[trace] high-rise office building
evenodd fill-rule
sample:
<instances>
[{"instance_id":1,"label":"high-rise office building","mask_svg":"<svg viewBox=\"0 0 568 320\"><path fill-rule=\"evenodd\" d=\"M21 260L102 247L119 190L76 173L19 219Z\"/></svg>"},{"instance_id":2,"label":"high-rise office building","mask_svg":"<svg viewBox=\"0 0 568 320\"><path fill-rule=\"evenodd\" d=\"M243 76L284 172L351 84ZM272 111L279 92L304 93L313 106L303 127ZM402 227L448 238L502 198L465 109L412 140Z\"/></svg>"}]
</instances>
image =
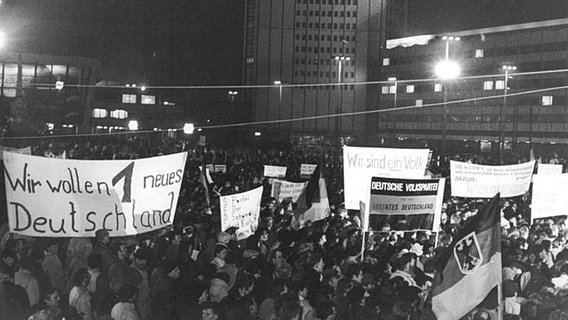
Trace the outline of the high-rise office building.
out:
<instances>
[{"instance_id":1,"label":"high-rise office building","mask_svg":"<svg viewBox=\"0 0 568 320\"><path fill-rule=\"evenodd\" d=\"M246 89L245 98L252 110L251 118L258 122L267 122L258 126L269 137L284 139L290 134L327 136L331 139L362 134L366 126L366 116L350 114L367 110L379 98L367 86L360 83L379 79L380 58L386 39L386 0L247 0L245 12L244 63L244 84L265 87ZM282 119L304 119L284 122L275 121ZM347 114L339 118L335 114Z\"/></svg>"}]
</instances>

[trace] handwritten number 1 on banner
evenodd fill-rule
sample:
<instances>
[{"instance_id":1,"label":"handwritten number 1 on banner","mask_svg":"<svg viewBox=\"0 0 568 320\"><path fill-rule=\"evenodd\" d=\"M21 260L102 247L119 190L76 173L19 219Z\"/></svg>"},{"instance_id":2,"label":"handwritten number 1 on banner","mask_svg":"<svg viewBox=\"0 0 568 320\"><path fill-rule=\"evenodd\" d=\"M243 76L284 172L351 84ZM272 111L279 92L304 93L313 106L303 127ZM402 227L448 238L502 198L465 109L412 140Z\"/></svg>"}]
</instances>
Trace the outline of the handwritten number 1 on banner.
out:
<instances>
[{"instance_id":1,"label":"handwritten number 1 on banner","mask_svg":"<svg viewBox=\"0 0 568 320\"><path fill-rule=\"evenodd\" d=\"M131 201L131 185L134 163L135 162L132 162L127 166L114 177L113 177L112 181L112 185L114 186L123 178L124 178L123 189L123 195L122 202L125 203L130 203Z\"/></svg>"}]
</instances>

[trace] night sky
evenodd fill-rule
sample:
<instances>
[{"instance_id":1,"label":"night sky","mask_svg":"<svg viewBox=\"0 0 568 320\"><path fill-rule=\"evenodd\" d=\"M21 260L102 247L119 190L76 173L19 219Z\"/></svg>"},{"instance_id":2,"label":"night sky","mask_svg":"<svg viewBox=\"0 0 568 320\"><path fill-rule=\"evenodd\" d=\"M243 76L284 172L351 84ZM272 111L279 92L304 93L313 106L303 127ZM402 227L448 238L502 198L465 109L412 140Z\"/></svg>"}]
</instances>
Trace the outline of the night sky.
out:
<instances>
[{"instance_id":1,"label":"night sky","mask_svg":"<svg viewBox=\"0 0 568 320\"><path fill-rule=\"evenodd\" d=\"M100 57L107 76L126 81L145 81L150 85L176 85L241 84L242 65L244 0L3 0L0 9L0 27L8 31L14 40L10 45L17 50L50 54ZM485 27L506 23L515 23L568 17L568 0L393 0L391 9L402 16L392 21L389 33L391 37ZM403 12L406 3L408 8L408 17L406 26Z\"/></svg>"}]
</instances>

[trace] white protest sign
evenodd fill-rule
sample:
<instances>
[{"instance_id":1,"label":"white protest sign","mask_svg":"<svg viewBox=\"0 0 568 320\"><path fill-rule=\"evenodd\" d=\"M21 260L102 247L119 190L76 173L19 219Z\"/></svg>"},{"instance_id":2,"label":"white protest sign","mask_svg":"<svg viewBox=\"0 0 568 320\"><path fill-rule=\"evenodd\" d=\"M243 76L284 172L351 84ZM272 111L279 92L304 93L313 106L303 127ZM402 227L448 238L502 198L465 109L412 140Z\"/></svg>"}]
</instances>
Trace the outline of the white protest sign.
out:
<instances>
[{"instance_id":1,"label":"white protest sign","mask_svg":"<svg viewBox=\"0 0 568 320\"><path fill-rule=\"evenodd\" d=\"M539 163L537 166L537 173L540 175L555 175L562 174L563 166L560 164L549 164Z\"/></svg>"},{"instance_id":2,"label":"white protest sign","mask_svg":"<svg viewBox=\"0 0 568 320\"><path fill-rule=\"evenodd\" d=\"M226 165L224 164L215 164L214 169L215 167L215 172L217 172L226 173L227 169Z\"/></svg>"},{"instance_id":3,"label":"white protest sign","mask_svg":"<svg viewBox=\"0 0 568 320\"><path fill-rule=\"evenodd\" d=\"M347 209L356 210L360 210L360 201L366 201L366 196L368 192L368 187L367 182L374 176L398 178L420 179L424 177L424 173L428 164L429 149L412 149L378 148L354 147L344 146L343 153L344 178L345 196L345 205Z\"/></svg>"},{"instance_id":4,"label":"white protest sign","mask_svg":"<svg viewBox=\"0 0 568 320\"><path fill-rule=\"evenodd\" d=\"M4 152L4 157L7 210L11 232L27 236L46 237L92 237L98 229L109 229L111 236L120 236L133 235L152 231L169 225L173 222L182 181L187 153L182 153L137 160L98 161L82 160L63 160L17 154Z\"/></svg>"},{"instance_id":5,"label":"white protest sign","mask_svg":"<svg viewBox=\"0 0 568 320\"><path fill-rule=\"evenodd\" d=\"M312 175L317 166L317 164L301 164L300 173L301 176L306 176L308 177Z\"/></svg>"},{"instance_id":6,"label":"white protest sign","mask_svg":"<svg viewBox=\"0 0 568 320\"><path fill-rule=\"evenodd\" d=\"M206 168L209 172L215 172L215 168L213 164L208 164L207 163Z\"/></svg>"},{"instance_id":7,"label":"white protest sign","mask_svg":"<svg viewBox=\"0 0 568 320\"><path fill-rule=\"evenodd\" d=\"M493 198L495 194L500 193L502 198L513 197L522 195L528 191L532 176L535 160L520 164L494 166L488 165L481 165L455 161L450 161L451 191L452 196L460 197L481 198Z\"/></svg>"},{"instance_id":8,"label":"white protest sign","mask_svg":"<svg viewBox=\"0 0 568 320\"><path fill-rule=\"evenodd\" d=\"M283 166L264 165L264 177L283 178L285 177L286 173L287 167Z\"/></svg>"},{"instance_id":9,"label":"white protest sign","mask_svg":"<svg viewBox=\"0 0 568 320\"><path fill-rule=\"evenodd\" d=\"M307 184L306 182L297 183L279 180L274 180L272 184L271 195L272 197L276 198L279 203L286 199L291 199L292 202L297 202L298 199L301 193Z\"/></svg>"},{"instance_id":10,"label":"white protest sign","mask_svg":"<svg viewBox=\"0 0 568 320\"><path fill-rule=\"evenodd\" d=\"M16 148L5 146L0 146L0 160L4 159L3 158L3 151L14 153L24 154L27 155L31 155L31 148L30 146L23 148Z\"/></svg>"},{"instance_id":11,"label":"white protest sign","mask_svg":"<svg viewBox=\"0 0 568 320\"><path fill-rule=\"evenodd\" d=\"M566 190L568 190L568 174L552 175L544 175L538 174L533 176L533 183L531 209L531 220L542 218L568 214L568 198L566 195Z\"/></svg>"},{"instance_id":12,"label":"white protest sign","mask_svg":"<svg viewBox=\"0 0 568 320\"><path fill-rule=\"evenodd\" d=\"M221 230L226 230L231 227L238 227L237 234L237 239L240 240L247 238L255 232L258 226L261 201L263 190L262 186L246 192L220 197L221 213Z\"/></svg>"}]
</instances>

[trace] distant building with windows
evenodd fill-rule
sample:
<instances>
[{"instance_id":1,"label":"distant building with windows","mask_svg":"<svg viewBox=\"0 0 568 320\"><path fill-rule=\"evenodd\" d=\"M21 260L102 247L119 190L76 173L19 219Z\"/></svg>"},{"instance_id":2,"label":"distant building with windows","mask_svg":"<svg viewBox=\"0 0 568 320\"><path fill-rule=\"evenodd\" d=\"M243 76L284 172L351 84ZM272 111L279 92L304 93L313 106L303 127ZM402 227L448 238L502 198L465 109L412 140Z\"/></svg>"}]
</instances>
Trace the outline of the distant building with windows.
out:
<instances>
[{"instance_id":1,"label":"distant building with windows","mask_svg":"<svg viewBox=\"0 0 568 320\"><path fill-rule=\"evenodd\" d=\"M0 56L0 97L4 103L10 105L11 113L10 117L15 126L22 122L31 123L37 128L48 123L54 126L69 128L75 128L83 122L85 108L92 101L94 80L99 68L98 60L89 58L45 55L11 52L3 52Z\"/></svg>"},{"instance_id":2,"label":"distant building with windows","mask_svg":"<svg viewBox=\"0 0 568 320\"><path fill-rule=\"evenodd\" d=\"M298 118L306 120L262 124L253 129L262 132L262 136L282 140L291 134L300 134L324 136L333 139L355 135L365 135L366 116L333 117L334 114L366 111L369 100L379 100L375 92L370 92L366 86L357 83L379 79L379 59L384 48L380 45L386 41L386 0L294 0L278 1L246 0L244 51L244 84L265 87L245 90L245 100L252 110L251 119L259 122Z\"/></svg>"},{"instance_id":3,"label":"distant building with windows","mask_svg":"<svg viewBox=\"0 0 568 320\"><path fill-rule=\"evenodd\" d=\"M439 150L445 135L449 150L498 151L502 141L505 150L518 151L528 156L528 150L551 150L551 145L563 144L568 145L568 74L566 70L568 66L568 19L561 19L455 32L448 34L434 34L387 40L380 67L381 80L379 113L371 116L368 129L386 143L410 139L419 140L430 147ZM461 67L460 75L454 79L443 80L434 74L435 64L445 59L446 55ZM450 37L459 37L459 41L444 40ZM405 110L391 111L396 108Z\"/></svg>"}]
</instances>

